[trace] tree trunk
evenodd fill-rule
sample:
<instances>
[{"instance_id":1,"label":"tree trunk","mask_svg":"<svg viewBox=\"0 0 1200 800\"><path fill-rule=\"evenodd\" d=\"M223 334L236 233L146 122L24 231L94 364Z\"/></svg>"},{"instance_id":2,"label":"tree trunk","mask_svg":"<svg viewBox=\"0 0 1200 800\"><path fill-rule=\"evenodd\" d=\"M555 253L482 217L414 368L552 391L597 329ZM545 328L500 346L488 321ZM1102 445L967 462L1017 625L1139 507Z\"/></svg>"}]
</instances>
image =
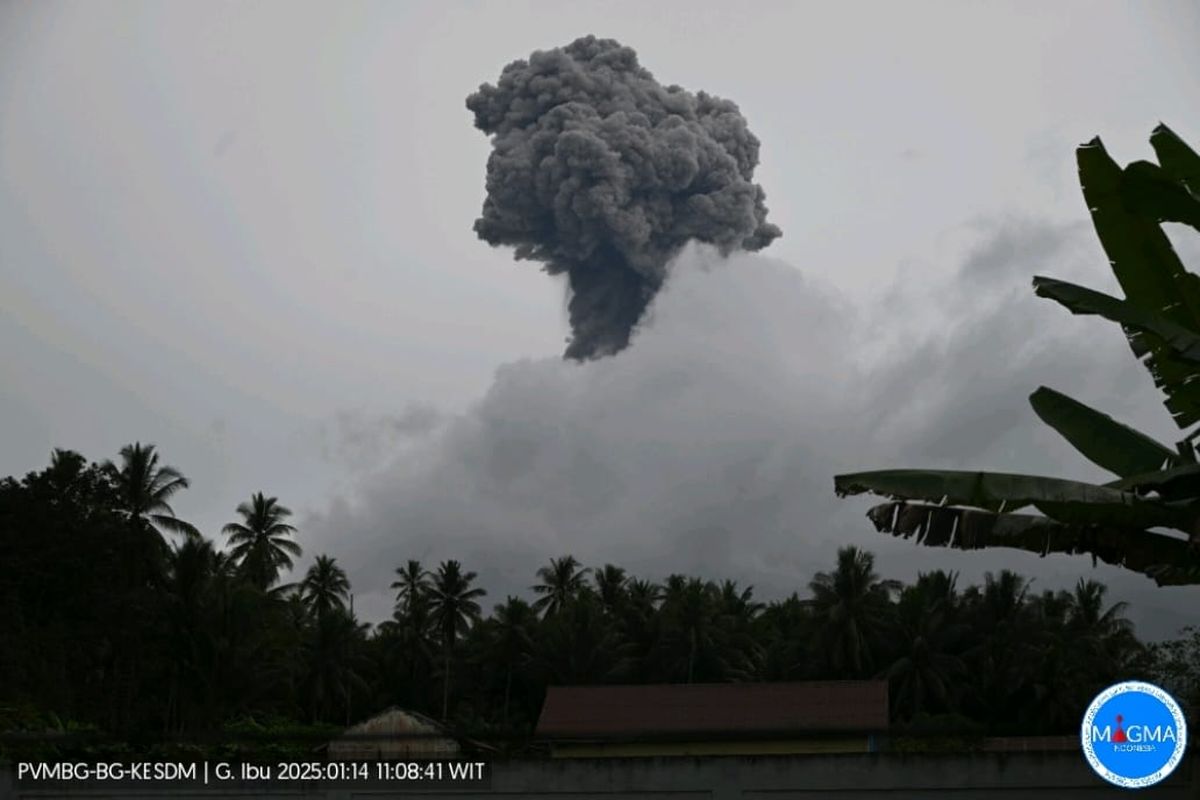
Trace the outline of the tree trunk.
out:
<instances>
[{"instance_id":1,"label":"tree trunk","mask_svg":"<svg viewBox=\"0 0 1200 800\"><path fill-rule=\"evenodd\" d=\"M507 667L505 686L503 716L503 726L507 734L509 723L510 694L512 671L512 664L510 660Z\"/></svg>"},{"instance_id":2,"label":"tree trunk","mask_svg":"<svg viewBox=\"0 0 1200 800\"><path fill-rule=\"evenodd\" d=\"M448 711L448 697L450 681L451 661L451 646L447 644L445 651L444 685L443 689L442 722L446 722Z\"/></svg>"},{"instance_id":3,"label":"tree trunk","mask_svg":"<svg viewBox=\"0 0 1200 800\"><path fill-rule=\"evenodd\" d=\"M166 710L164 718L164 734L170 734L172 719L175 713L175 709L177 702L178 686L179 682L178 673L178 664L172 665L172 667L167 699Z\"/></svg>"}]
</instances>

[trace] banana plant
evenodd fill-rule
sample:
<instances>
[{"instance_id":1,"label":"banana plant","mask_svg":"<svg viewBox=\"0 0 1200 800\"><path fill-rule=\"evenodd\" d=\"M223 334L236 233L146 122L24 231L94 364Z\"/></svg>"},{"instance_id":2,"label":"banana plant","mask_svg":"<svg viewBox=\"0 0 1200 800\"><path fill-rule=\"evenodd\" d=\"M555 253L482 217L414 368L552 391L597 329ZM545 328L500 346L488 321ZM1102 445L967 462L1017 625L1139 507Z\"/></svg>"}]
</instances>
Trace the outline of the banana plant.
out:
<instances>
[{"instance_id":1,"label":"banana plant","mask_svg":"<svg viewBox=\"0 0 1200 800\"><path fill-rule=\"evenodd\" d=\"M926 545L964 549L1007 547L1040 553L1081 554L1148 575L1160 585L1200 583L1200 471L1195 443L1200 429L1200 277L1186 269L1161 227L1164 222L1182 223L1200 231L1200 157L1166 126L1158 125L1150 139L1158 164L1140 160L1122 168L1110 157L1098 138L1076 149L1080 183L1094 226L1124 295L1122 299L1054 278L1034 277L1035 294L1056 301L1074 314L1099 316L1120 325L1134 355L1146 366L1171 417L1184 434L1173 448L1051 388L1039 387L1029 398L1034 412L1090 461L1114 475L1114 481L1098 485L1052 477L1002 473L903 469L836 475L835 490L841 496L870 493L889 499L867 513L878 530Z\"/></svg>"}]
</instances>

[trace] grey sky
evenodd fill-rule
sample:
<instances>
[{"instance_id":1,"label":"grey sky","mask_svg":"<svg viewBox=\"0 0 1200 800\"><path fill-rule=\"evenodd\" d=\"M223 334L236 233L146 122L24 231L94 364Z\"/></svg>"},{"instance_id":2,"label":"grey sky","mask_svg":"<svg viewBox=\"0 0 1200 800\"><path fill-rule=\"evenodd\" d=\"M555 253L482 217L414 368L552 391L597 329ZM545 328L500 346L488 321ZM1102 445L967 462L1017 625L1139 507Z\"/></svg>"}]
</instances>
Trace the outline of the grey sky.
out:
<instances>
[{"instance_id":1,"label":"grey sky","mask_svg":"<svg viewBox=\"0 0 1200 800\"><path fill-rule=\"evenodd\" d=\"M1120 162L1148 156L1148 132L1161 119L1192 143L1200 140L1200 7L1193 3L311 3L35 3L0 4L0 475L40 468L56 445L102 460L130 440L153 441L194 483L176 509L214 536L238 503L260 488L297 510L308 554L329 551L349 566L368 618L386 611L387 570L407 558L463 557L498 595L525 585L540 562L562 552L654 570L695 568L781 591L826 566L840 541L875 548L884 571L906 577L923 565L952 565L969 578L1013 564L1049 586L1097 573L1138 603L1138 621L1162 631L1179 621L1183 591L1146 593L1149 583L1073 560L935 553L894 544L869 531L862 502L832 499L831 475L840 469L924 464L1092 472L1032 419L1023 398L1047 382L1170 439L1171 424L1118 334L1032 297L1028 278L1040 271L1111 287L1075 182L1072 147L1098 133ZM699 250L685 256L630 352L583 367L559 362L566 329L561 285L474 238L488 147L462 102L510 61L592 32L631 45L658 79L736 100L763 146L757 178L783 238L732 272Z\"/></svg>"}]
</instances>

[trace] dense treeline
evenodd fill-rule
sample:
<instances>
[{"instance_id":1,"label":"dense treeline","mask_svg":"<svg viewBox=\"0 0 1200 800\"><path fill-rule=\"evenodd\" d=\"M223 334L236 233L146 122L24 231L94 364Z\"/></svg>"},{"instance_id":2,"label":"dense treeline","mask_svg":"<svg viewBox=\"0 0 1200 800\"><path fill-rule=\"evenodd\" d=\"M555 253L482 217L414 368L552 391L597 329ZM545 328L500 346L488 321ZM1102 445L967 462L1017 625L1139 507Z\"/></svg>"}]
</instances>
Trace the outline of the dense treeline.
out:
<instances>
[{"instance_id":1,"label":"dense treeline","mask_svg":"<svg viewBox=\"0 0 1200 800\"><path fill-rule=\"evenodd\" d=\"M1073 591L1038 591L1012 571L989 574L983 586L958 586L954 574L932 571L909 586L880 578L871 554L851 547L841 550L832 568L786 599L761 603L749 587L677 574L653 583L610 564L590 569L565 555L536 570L530 596L491 604L471 571L453 559L432 567L411 561L396 568L394 618L374 627L359 622L352 611L350 582L334 558L322 555L293 583L286 582L300 551L287 507L258 493L239 506L215 543L175 516L168 502L188 484L177 470L160 464L152 446L131 445L115 463L91 464L75 452L57 450L48 469L0 483L0 728L92 726L117 736L185 736L219 731L250 719L345 725L393 704L439 717L477 734L530 731L548 685L617 682L694 682L888 678L896 725L971 724L981 731L1028 734L1071 731L1094 693L1116 680L1140 676L1167 684L1190 706L1200 699L1200 634L1156 645L1143 644L1100 583L1082 579Z\"/></svg>"}]
</instances>

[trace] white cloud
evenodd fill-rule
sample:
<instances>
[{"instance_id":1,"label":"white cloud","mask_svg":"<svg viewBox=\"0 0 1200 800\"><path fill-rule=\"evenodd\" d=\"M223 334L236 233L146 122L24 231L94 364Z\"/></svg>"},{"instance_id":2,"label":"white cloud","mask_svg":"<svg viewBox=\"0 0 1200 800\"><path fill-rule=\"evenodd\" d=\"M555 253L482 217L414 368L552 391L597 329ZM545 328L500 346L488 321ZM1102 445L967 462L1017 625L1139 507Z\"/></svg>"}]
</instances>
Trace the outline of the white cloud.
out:
<instances>
[{"instance_id":1,"label":"white cloud","mask_svg":"<svg viewBox=\"0 0 1200 800\"><path fill-rule=\"evenodd\" d=\"M828 566L838 545L855 543L879 552L881 570L904 578L937 565L961 570L967 580L1008 565L1038 577L1047 586L1068 584L1085 574L1109 580L1118 592L1143 593L1153 585L1144 579L1062 556L1045 560L1019 553L963 554L916 548L876 535L862 516L866 502L834 498L831 477L839 471L897 466L985 467L1094 476L1095 471L1044 431L1024 401L1039 383L1049 382L1099 404L1140 405L1142 417L1161 416L1152 391L1126 391L1146 383L1119 333L1074 317L1032 294L1026 276L1037 270L1072 277L1097 273L1086 229L1010 221L996 226L951 282L898 288L883 307L859 308L818 280L765 256L738 254L727 260L699 247L685 251L630 349L614 357L581 364L550 358L506 364L477 405L397 449L393 462L359 483L355 495L306 521L305 528L349 567L367 617L387 614L390 570L412 557L431 565L455 557L479 573L493 600L526 589L537 566L568 552L591 565L612 561L654 579L676 571L741 579L773 595L804 588L813 573ZM875 341L892 315L923 313L937 333L895 340L881 349ZM1165 633L1179 619L1168 614L1155 633Z\"/></svg>"}]
</instances>

